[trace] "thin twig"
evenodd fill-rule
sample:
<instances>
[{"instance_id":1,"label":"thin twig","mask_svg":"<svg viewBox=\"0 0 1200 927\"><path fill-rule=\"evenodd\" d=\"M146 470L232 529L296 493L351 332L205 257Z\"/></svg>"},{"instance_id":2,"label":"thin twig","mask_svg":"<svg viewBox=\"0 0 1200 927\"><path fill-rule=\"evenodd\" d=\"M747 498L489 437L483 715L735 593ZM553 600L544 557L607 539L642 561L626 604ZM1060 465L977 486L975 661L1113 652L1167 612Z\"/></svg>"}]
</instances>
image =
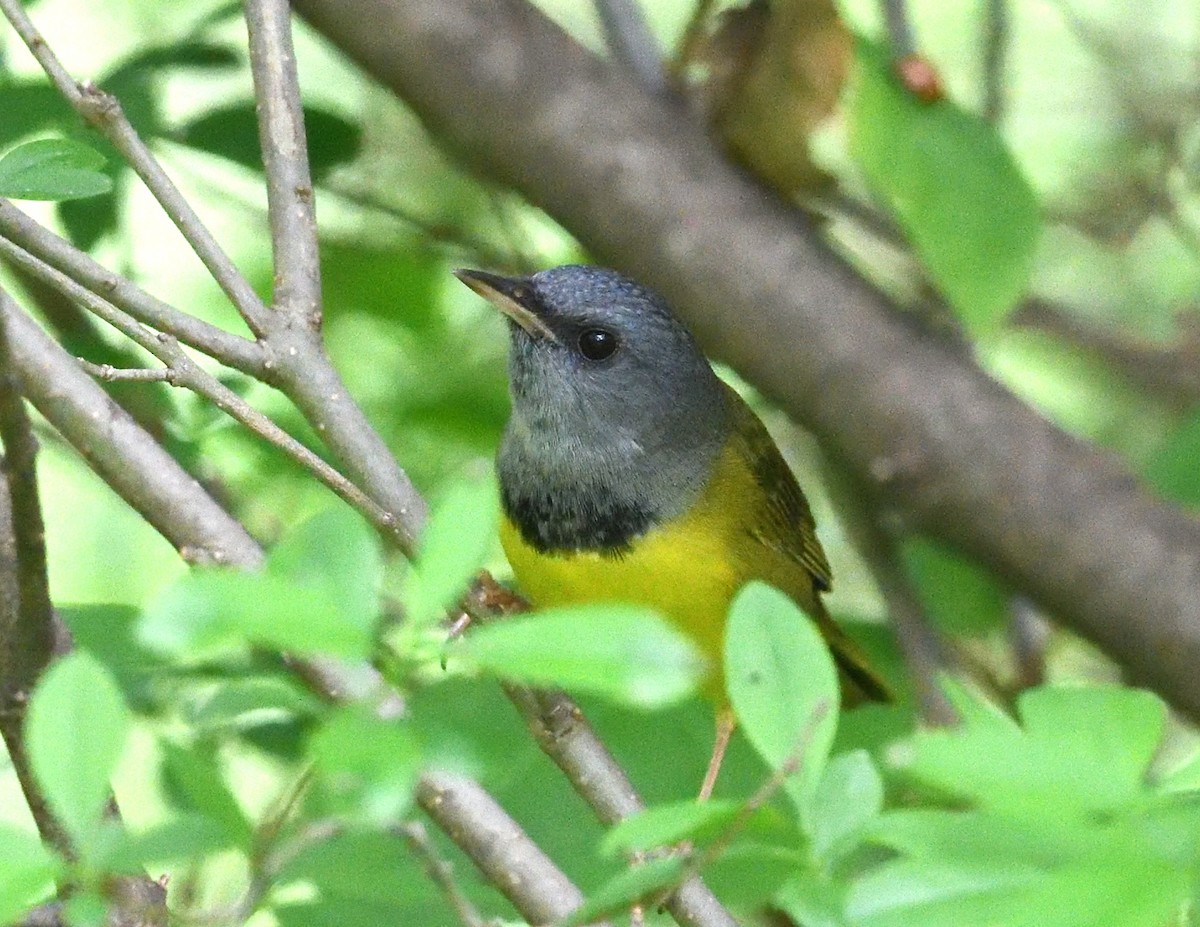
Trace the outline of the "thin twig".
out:
<instances>
[{"instance_id":1,"label":"thin twig","mask_svg":"<svg viewBox=\"0 0 1200 927\"><path fill-rule=\"evenodd\" d=\"M1049 637L1049 627L1031 600L1024 596L1012 596L1010 603L1010 618L1008 626L1008 635L1011 647L1015 672L1014 686L1017 692L1040 685L1045 681L1046 663L1046 647Z\"/></svg>"},{"instance_id":2,"label":"thin twig","mask_svg":"<svg viewBox=\"0 0 1200 927\"><path fill-rule=\"evenodd\" d=\"M37 30L18 0L0 0L0 9L61 94L83 119L101 132L139 176L246 321L252 332L260 335L268 324L269 310L234 264L166 173L126 117L119 101L99 88L73 80L56 55Z\"/></svg>"},{"instance_id":3,"label":"thin twig","mask_svg":"<svg viewBox=\"0 0 1200 927\"><path fill-rule=\"evenodd\" d=\"M1200 319L1194 313L1180 316L1179 332L1171 342L1158 342L1117 326L1096 323L1066 307L1038 298L1028 300L1018 308L1011 319L1012 324L1036 329L1068 342L1100 358L1107 366L1140 388L1158 394L1182 409L1189 408L1200 400Z\"/></svg>"},{"instance_id":4,"label":"thin twig","mask_svg":"<svg viewBox=\"0 0 1200 927\"><path fill-rule=\"evenodd\" d=\"M430 240L455 249L480 261L483 265L502 271L513 271L522 269L514 260L514 255L464 228L420 216L398 205L380 200L374 194L343 185L323 186L321 192L365 209L378 212L414 230Z\"/></svg>"},{"instance_id":5,"label":"thin twig","mask_svg":"<svg viewBox=\"0 0 1200 927\"><path fill-rule=\"evenodd\" d=\"M361 513L384 535L396 535L396 521L359 488L314 452L193 361L172 336L150 331L125 313L5 239L0 239L0 255L61 292L116 328L162 362L169 370L168 381L173 385L189 389L208 399L216 406L255 434L281 450L315 476L320 482Z\"/></svg>"},{"instance_id":6,"label":"thin twig","mask_svg":"<svg viewBox=\"0 0 1200 927\"><path fill-rule=\"evenodd\" d=\"M663 91L666 86L666 78L659 46L647 23L644 12L637 0L594 0L594 6L603 28L607 45L617 60L624 64L635 77L648 91L656 93Z\"/></svg>"},{"instance_id":7,"label":"thin twig","mask_svg":"<svg viewBox=\"0 0 1200 927\"><path fill-rule=\"evenodd\" d=\"M526 721L540 748L561 770L577 793L585 800L602 823L610 825L643 810L645 805L626 773L597 735L576 703L563 693L555 690L538 690L515 684L504 684L504 691ZM682 927L736 927L736 922L699 877L693 876L685 881L665 902L666 908ZM488 574L481 574L462 604L463 610L474 621L482 623L527 609L528 605L519 597L498 586Z\"/></svg>"},{"instance_id":8,"label":"thin twig","mask_svg":"<svg viewBox=\"0 0 1200 927\"><path fill-rule=\"evenodd\" d=\"M890 40L890 49L893 59L902 59L917 53L915 42L908 13L906 0L883 0L886 23Z\"/></svg>"},{"instance_id":9,"label":"thin twig","mask_svg":"<svg viewBox=\"0 0 1200 927\"><path fill-rule=\"evenodd\" d=\"M280 312L302 320L315 331L320 327L322 315L319 252L312 180L309 168L302 106L290 25L290 9L286 0L245 0L245 14L266 184L275 276L274 308Z\"/></svg>"},{"instance_id":10,"label":"thin twig","mask_svg":"<svg viewBox=\"0 0 1200 927\"><path fill-rule=\"evenodd\" d=\"M428 770L417 782L416 801L443 832L470 857L482 874L520 911L530 924L548 924L567 915L583 902L583 893L564 875L525 832L476 781L462 775ZM372 705L377 715L388 719L396 713L396 699L372 667L348 667L344 664L291 661L290 666L302 682L316 695L331 703L355 702Z\"/></svg>"},{"instance_id":11,"label":"thin twig","mask_svg":"<svg viewBox=\"0 0 1200 927\"><path fill-rule=\"evenodd\" d=\"M693 10L670 66L671 75L675 82L681 85L686 77L686 69L698 56L707 31L709 22L716 5L716 0L696 0Z\"/></svg>"},{"instance_id":12,"label":"thin twig","mask_svg":"<svg viewBox=\"0 0 1200 927\"><path fill-rule=\"evenodd\" d=\"M132 382L153 383L164 382L177 385L174 371L169 368L119 368L109 364L96 364L84 358L77 358L80 365L87 373L96 379L108 382Z\"/></svg>"},{"instance_id":13,"label":"thin twig","mask_svg":"<svg viewBox=\"0 0 1200 927\"><path fill-rule=\"evenodd\" d=\"M901 564L895 533L885 521L887 516L867 485L853 476L849 468L825 456L825 475L845 530L868 568L884 600L889 620L916 690L918 706L922 719L933 726L949 726L958 723L958 715L938 683L938 675L949 663L949 652L932 626L923 606Z\"/></svg>"},{"instance_id":14,"label":"thin twig","mask_svg":"<svg viewBox=\"0 0 1200 927\"><path fill-rule=\"evenodd\" d=\"M13 364L24 393L37 409L80 453L111 488L177 548L185 561L195 564L222 564L254 568L262 563L262 551L238 521L230 516L173 458L79 367L78 362L40 328L4 291L0 289L0 313L4 314L13 351Z\"/></svg>"},{"instance_id":15,"label":"thin twig","mask_svg":"<svg viewBox=\"0 0 1200 927\"><path fill-rule=\"evenodd\" d=\"M441 857L431 842L423 825L417 821L409 821L399 826L397 830L413 853L421 863L424 871L441 893L464 927L487 927L486 920L456 882L451 864Z\"/></svg>"},{"instance_id":16,"label":"thin twig","mask_svg":"<svg viewBox=\"0 0 1200 927\"><path fill-rule=\"evenodd\" d=\"M7 16L58 89L87 121L99 128L136 171L243 316L252 332L263 340L271 358L265 365L277 375L272 381L284 391L350 474L350 479L375 501L373 512L364 512L402 552L411 553L427 515L427 505L353 398L329 360L317 332L308 325L296 326L288 315L272 313L243 278L124 117L119 102L95 88L75 84L34 27L17 0L0 0L0 10Z\"/></svg>"},{"instance_id":17,"label":"thin twig","mask_svg":"<svg viewBox=\"0 0 1200 927\"><path fill-rule=\"evenodd\" d=\"M125 278L111 272L65 240L46 229L7 200L0 197L0 234L143 323L174 336L187 345L214 358L227 366L268 382L270 366L263 348L254 342L223 330L183 312L149 294Z\"/></svg>"},{"instance_id":18,"label":"thin twig","mask_svg":"<svg viewBox=\"0 0 1200 927\"><path fill-rule=\"evenodd\" d=\"M832 709L829 700L822 700L814 707L797 739L795 746L780 765L744 803L738 813L705 850L691 861L685 871L686 875L695 875L724 854L738 834L744 830L753 815L775 795L788 779L802 768L818 726Z\"/></svg>"},{"instance_id":19,"label":"thin twig","mask_svg":"<svg viewBox=\"0 0 1200 927\"><path fill-rule=\"evenodd\" d=\"M1005 59L1009 38L1009 12L1006 0L986 0L983 57L984 91L983 116L992 125L998 124L1003 115L1005 84Z\"/></svg>"},{"instance_id":20,"label":"thin twig","mask_svg":"<svg viewBox=\"0 0 1200 927\"><path fill-rule=\"evenodd\" d=\"M0 576L0 583L5 586L0 624L0 731L26 801L42 838L66 858L74 858L73 842L48 805L31 770L22 728L30 693L54 650L53 614L46 563L45 532L36 473L37 444L18 381L6 314L0 311L0 437L4 451L0 507L0 544L12 550L12 556L0 558L0 567L10 563L13 574Z\"/></svg>"}]
</instances>

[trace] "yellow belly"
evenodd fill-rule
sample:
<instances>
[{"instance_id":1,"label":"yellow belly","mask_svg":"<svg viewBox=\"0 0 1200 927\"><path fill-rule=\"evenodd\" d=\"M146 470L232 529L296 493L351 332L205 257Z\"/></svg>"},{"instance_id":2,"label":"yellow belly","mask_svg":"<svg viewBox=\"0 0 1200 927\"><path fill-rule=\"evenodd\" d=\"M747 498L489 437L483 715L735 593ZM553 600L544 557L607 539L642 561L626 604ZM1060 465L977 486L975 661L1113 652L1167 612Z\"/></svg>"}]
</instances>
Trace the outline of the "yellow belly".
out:
<instances>
[{"instance_id":1,"label":"yellow belly","mask_svg":"<svg viewBox=\"0 0 1200 927\"><path fill-rule=\"evenodd\" d=\"M715 461L710 479L687 513L634 539L631 550L618 557L596 553L544 554L525 543L516 526L506 519L501 526L501 541L521 589L536 607L615 601L652 606L692 639L709 661L707 693L719 702L724 701L722 660L726 614L736 592L751 579L763 579L792 597L822 628L838 652L849 646L827 617L815 592L815 578L828 585L828 567L813 530L811 515L780 454L754 414L731 392L735 422L733 436ZM797 496L787 505L788 489Z\"/></svg>"},{"instance_id":2,"label":"yellow belly","mask_svg":"<svg viewBox=\"0 0 1200 927\"><path fill-rule=\"evenodd\" d=\"M615 600L655 608L695 642L709 662L710 694L719 695L726 612L732 599L745 578L738 577L725 532L707 518L691 516L653 530L636 540L631 551L618 557L586 552L568 554L543 554L526 544L513 524L506 519L501 526L501 541L522 592L539 608Z\"/></svg>"}]
</instances>

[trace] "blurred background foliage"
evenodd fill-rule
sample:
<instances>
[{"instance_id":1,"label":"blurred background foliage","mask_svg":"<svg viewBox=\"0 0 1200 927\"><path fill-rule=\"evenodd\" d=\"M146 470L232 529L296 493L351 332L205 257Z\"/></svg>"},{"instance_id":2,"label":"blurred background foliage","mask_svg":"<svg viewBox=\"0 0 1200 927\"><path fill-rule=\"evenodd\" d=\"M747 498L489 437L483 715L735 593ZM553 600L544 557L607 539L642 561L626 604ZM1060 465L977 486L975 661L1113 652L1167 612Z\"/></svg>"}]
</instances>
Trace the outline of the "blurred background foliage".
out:
<instances>
[{"instance_id":1,"label":"blurred background foliage","mask_svg":"<svg viewBox=\"0 0 1200 927\"><path fill-rule=\"evenodd\" d=\"M754 12L706 19L710 39L682 57L677 69L733 155L823 215L837 245L906 310L928 316L996 376L1064 428L1120 455L1158 492L1187 506L1200 505L1200 208L1200 12L1183 0L1029 0L907 3L919 51L935 67L953 109L913 101L889 74L881 9L872 0L795 4L823 24L822 42L786 46L792 69L776 80L756 64ZM411 113L299 24L296 41L318 197L328 346L352 391L419 487L432 496L487 471L507 413L504 323L448 274L457 265L521 271L587 258L554 221L507 192L479 184L446 161ZM131 623L185 572L173 549L110 493L49 429L42 429L41 469L53 592L85 649L100 654L143 719L120 766L116 790L130 828L151 827L188 802L250 820L277 798L315 713L303 694L279 675L204 665L164 681L134 638ZM238 4L169 0L37 0L30 10L71 72L112 92L245 273L269 297L271 265L250 80ZM601 831L487 681L429 673L437 648L427 642L422 672L405 677L418 739L431 754L473 771L572 877L589 888L615 868L595 850ZM324 488L198 398L157 384L114 384L111 391L268 544L331 504ZM116 155L90 135L86 141L110 155L112 193L34 209L103 262L192 314L238 331L238 321L218 289ZM368 830L317 845L290 861L279 883L295 887L273 910L279 923L453 923L451 915L395 840ZM905 538L902 561L930 618L986 689L1011 697L1022 673L1009 639L1015 603L983 566L922 538ZM697 702L648 714L587 698L589 715L651 803L690 798L701 778L711 737L709 710ZM902 664L879 595L825 493L815 448L780 415L758 404L810 494L838 582L830 603L904 689ZM48 132L85 136L9 31L0 47L0 152ZM95 362L131 366L146 360L111 330L6 268L5 275L70 351ZM231 905L245 885L247 855L230 848L174 875L196 907ZM846 715L837 749L865 747L875 755L914 726L911 703ZM772 895L770 866L732 851L713 867L711 883L730 904L759 903ZM1119 679L1119 670L1057 629L1043 648L1048 679ZM691 0L658 0L643 7L664 50L681 47L695 11ZM769 772L745 742L736 739L718 793L745 797ZM603 40L590 3L547 0L538 4L583 43L603 54ZM315 448L302 420L279 394L234 373L225 380ZM370 860L382 875L312 905L302 886ZM28 825L11 770L0 767L0 818ZM793 887L788 911L818 924L827 914L811 888ZM1190 757L1192 734L1182 725L1169 727L1161 764ZM900 924L858 894L855 910L861 923ZM463 880L487 911L510 909L472 877ZM940 787L938 761L922 753L915 778ZM874 877L901 895L906 873L893 868ZM796 73L843 73L844 79L823 87ZM898 824L879 840L895 849L906 840ZM399 589L404 567L388 563L387 588ZM487 562L502 577L505 564L494 546ZM1000 32L1001 68L987 67ZM906 801L921 788L891 784ZM319 789L305 802L335 801Z\"/></svg>"}]
</instances>

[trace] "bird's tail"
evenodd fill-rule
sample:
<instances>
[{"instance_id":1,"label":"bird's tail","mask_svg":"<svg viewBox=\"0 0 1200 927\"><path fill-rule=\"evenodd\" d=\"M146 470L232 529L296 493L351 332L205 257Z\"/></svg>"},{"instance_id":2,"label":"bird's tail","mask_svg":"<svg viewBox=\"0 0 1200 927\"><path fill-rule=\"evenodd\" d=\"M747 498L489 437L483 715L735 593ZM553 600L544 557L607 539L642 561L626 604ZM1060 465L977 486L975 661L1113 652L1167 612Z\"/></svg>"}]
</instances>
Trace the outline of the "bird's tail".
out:
<instances>
[{"instance_id":1,"label":"bird's tail","mask_svg":"<svg viewBox=\"0 0 1200 927\"><path fill-rule=\"evenodd\" d=\"M870 660L860 645L855 641L833 620L818 596L813 596L816 600L817 623L831 651L838 669L844 707L854 707L865 702L890 702L894 700L894 694L886 681L871 664Z\"/></svg>"}]
</instances>

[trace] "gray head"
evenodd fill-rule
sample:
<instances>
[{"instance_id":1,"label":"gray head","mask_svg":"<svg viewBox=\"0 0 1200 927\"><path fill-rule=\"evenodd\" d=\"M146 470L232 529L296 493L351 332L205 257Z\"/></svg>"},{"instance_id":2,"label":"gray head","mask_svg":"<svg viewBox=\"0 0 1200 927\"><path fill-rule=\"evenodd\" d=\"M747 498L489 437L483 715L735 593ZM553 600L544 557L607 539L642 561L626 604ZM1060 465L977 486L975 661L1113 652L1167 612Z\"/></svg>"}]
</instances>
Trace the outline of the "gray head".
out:
<instances>
[{"instance_id":1,"label":"gray head","mask_svg":"<svg viewBox=\"0 0 1200 927\"><path fill-rule=\"evenodd\" d=\"M611 270L587 266L565 266L516 279L470 270L456 271L460 279L506 313L512 334L509 373L514 408L499 456L501 486L506 508L528 542L542 549L620 549L649 528L686 510L701 489L727 434L725 391L691 337L660 296Z\"/></svg>"}]
</instances>

